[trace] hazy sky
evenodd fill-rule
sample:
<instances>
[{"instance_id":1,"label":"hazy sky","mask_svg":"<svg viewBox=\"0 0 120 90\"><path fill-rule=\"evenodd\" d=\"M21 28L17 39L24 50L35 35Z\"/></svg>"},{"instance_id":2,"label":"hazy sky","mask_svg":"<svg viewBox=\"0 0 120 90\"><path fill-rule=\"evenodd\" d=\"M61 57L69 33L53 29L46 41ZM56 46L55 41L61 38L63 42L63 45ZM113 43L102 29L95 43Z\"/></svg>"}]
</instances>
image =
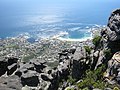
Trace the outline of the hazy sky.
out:
<instances>
[{"instance_id":1,"label":"hazy sky","mask_svg":"<svg viewBox=\"0 0 120 90\"><path fill-rule=\"evenodd\" d=\"M0 0L0 16L6 17L5 16L9 17L6 15L12 16L17 14L22 15L26 15L26 14L28 15L32 13L33 14L38 14L36 13L42 14L40 13L45 13L45 15L53 15L62 14L62 12L63 12L69 15L70 17L70 15L74 15L76 18L76 15L81 16L86 16L92 17L94 16L90 16L92 12L93 14L91 15L97 16L95 17L100 16L102 17L100 18L107 18L113 9L120 8L120 0ZM104 11L104 16L103 14ZM104 17L105 16L107 17Z\"/></svg>"},{"instance_id":2,"label":"hazy sky","mask_svg":"<svg viewBox=\"0 0 120 90\"><path fill-rule=\"evenodd\" d=\"M72 8L77 7L81 8L94 7L101 5L101 8L107 6L105 7L114 5L119 4L120 4L120 3L117 2L120 2L120 0L119 1L117 0L0 0L0 8L4 10L3 11L8 9L12 9L16 8L17 9L22 9L20 8L25 9L35 9L45 7L56 7L54 8L59 7Z\"/></svg>"}]
</instances>

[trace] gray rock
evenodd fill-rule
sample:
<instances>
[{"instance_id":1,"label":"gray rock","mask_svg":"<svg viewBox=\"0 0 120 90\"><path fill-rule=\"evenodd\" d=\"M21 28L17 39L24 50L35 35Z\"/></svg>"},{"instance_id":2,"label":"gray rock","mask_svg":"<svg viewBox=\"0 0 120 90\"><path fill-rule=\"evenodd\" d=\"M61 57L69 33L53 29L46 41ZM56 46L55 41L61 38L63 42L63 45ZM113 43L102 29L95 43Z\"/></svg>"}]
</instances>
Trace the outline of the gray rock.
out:
<instances>
[{"instance_id":1,"label":"gray rock","mask_svg":"<svg viewBox=\"0 0 120 90\"><path fill-rule=\"evenodd\" d=\"M30 64L33 64L34 65L37 72L42 73L43 71L42 70L47 66L45 64L47 63L43 60L41 60L37 59L39 60L35 59L33 60L32 61L31 59Z\"/></svg>"},{"instance_id":2,"label":"gray rock","mask_svg":"<svg viewBox=\"0 0 120 90\"><path fill-rule=\"evenodd\" d=\"M96 59L99 55L99 51L97 51L94 53L94 57L96 57Z\"/></svg>"},{"instance_id":3,"label":"gray rock","mask_svg":"<svg viewBox=\"0 0 120 90\"><path fill-rule=\"evenodd\" d=\"M15 63L13 64L9 66L8 65L7 75L10 75L14 73L17 69L17 63Z\"/></svg>"},{"instance_id":4,"label":"gray rock","mask_svg":"<svg viewBox=\"0 0 120 90\"><path fill-rule=\"evenodd\" d=\"M33 87L37 87L39 83L39 79L38 74L36 71L30 71L30 70L26 73L22 74L21 78L21 82L24 87L25 85Z\"/></svg>"},{"instance_id":5,"label":"gray rock","mask_svg":"<svg viewBox=\"0 0 120 90\"><path fill-rule=\"evenodd\" d=\"M106 71L106 75L104 77L110 78L109 77L111 76L114 80L110 80L108 79L107 81L112 84L116 83L115 82L114 79L115 80L120 84L120 71L119 73L120 67L120 52L116 52L113 56L111 60L109 60L108 65L108 67Z\"/></svg>"},{"instance_id":6,"label":"gray rock","mask_svg":"<svg viewBox=\"0 0 120 90\"><path fill-rule=\"evenodd\" d=\"M6 73L7 69L7 65L8 65L6 61L4 59L0 59L0 76L4 75Z\"/></svg>"},{"instance_id":7,"label":"gray rock","mask_svg":"<svg viewBox=\"0 0 120 90\"><path fill-rule=\"evenodd\" d=\"M50 81L54 78L52 76L48 74L43 73L42 72L41 77L44 81Z\"/></svg>"},{"instance_id":8,"label":"gray rock","mask_svg":"<svg viewBox=\"0 0 120 90\"><path fill-rule=\"evenodd\" d=\"M102 51L100 51L99 56L95 69L97 69L97 67L101 65L103 63L104 59L105 55L104 57L104 52Z\"/></svg>"},{"instance_id":9,"label":"gray rock","mask_svg":"<svg viewBox=\"0 0 120 90\"><path fill-rule=\"evenodd\" d=\"M120 9L116 9L118 10L113 11L109 18L108 23L107 27L108 26L106 29L102 30L101 35L102 35L102 39L103 47L106 48L110 48L112 51L114 53L120 50Z\"/></svg>"},{"instance_id":10,"label":"gray rock","mask_svg":"<svg viewBox=\"0 0 120 90\"><path fill-rule=\"evenodd\" d=\"M62 63L64 62L59 63L61 64L57 66L59 67L57 67L60 77L58 77L62 79L68 76L69 74L69 61L67 59L66 62Z\"/></svg>"},{"instance_id":11,"label":"gray rock","mask_svg":"<svg viewBox=\"0 0 120 90\"><path fill-rule=\"evenodd\" d=\"M44 81L43 78L42 80L40 76L39 82L40 80L39 86L39 90L52 90L54 89L50 89L51 85L51 82Z\"/></svg>"},{"instance_id":12,"label":"gray rock","mask_svg":"<svg viewBox=\"0 0 120 90\"><path fill-rule=\"evenodd\" d=\"M23 87L22 86L22 90L30 90L30 89L27 85Z\"/></svg>"},{"instance_id":13,"label":"gray rock","mask_svg":"<svg viewBox=\"0 0 120 90\"><path fill-rule=\"evenodd\" d=\"M17 64L16 66L18 59L16 58L11 57L7 58L6 59L4 58L0 59L0 76L1 76L7 72L5 71L8 71L7 74L10 75L17 69Z\"/></svg>"},{"instance_id":14,"label":"gray rock","mask_svg":"<svg viewBox=\"0 0 120 90\"><path fill-rule=\"evenodd\" d=\"M15 75L19 76L20 78L22 74L23 76L23 74L28 72L28 70L36 71L34 69L34 65L33 64L25 63L27 64L20 63L20 67L16 69L18 70L15 72Z\"/></svg>"},{"instance_id":15,"label":"gray rock","mask_svg":"<svg viewBox=\"0 0 120 90\"><path fill-rule=\"evenodd\" d=\"M22 86L22 84L20 82L20 78L19 77L14 75L14 76L5 77L1 77L0 80L0 90L21 90Z\"/></svg>"},{"instance_id":16,"label":"gray rock","mask_svg":"<svg viewBox=\"0 0 120 90\"><path fill-rule=\"evenodd\" d=\"M7 60L8 62L8 66L18 62L18 59L13 57L9 57Z\"/></svg>"},{"instance_id":17,"label":"gray rock","mask_svg":"<svg viewBox=\"0 0 120 90\"><path fill-rule=\"evenodd\" d=\"M85 47L78 47L75 52L73 56L73 60L72 73L72 77L77 79L81 78L80 77L88 67L89 66L85 63L87 62L86 56L86 52L84 48ZM88 61L88 63L89 63L89 62Z\"/></svg>"},{"instance_id":18,"label":"gray rock","mask_svg":"<svg viewBox=\"0 0 120 90\"><path fill-rule=\"evenodd\" d=\"M111 30L116 32L116 33L120 34L120 9L116 9L118 10L113 11L110 17L108 22L108 26Z\"/></svg>"},{"instance_id":19,"label":"gray rock","mask_svg":"<svg viewBox=\"0 0 120 90\"><path fill-rule=\"evenodd\" d=\"M21 64L19 69L23 69L32 70L36 69L33 67L36 67L32 64L27 63L25 64Z\"/></svg>"},{"instance_id":20,"label":"gray rock","mask_svg":"<svg viewBox=\"0 0 120 90\"><path fill-rule=\"evenodd\" d=\"M75 52L73 58L75 60L80 60L86 58L86 52L84 48L85 47L78 47Z\"/></svg>"},{"instance_id":21,"label":"gray rock","mask_svg":"<svg viewBox=\"0 0 120 90\"><path fill-rule=\"evenodd\" d=\"M19 66L19 68L17 68L17 72L16 70L15 75L19 76L20 78L22 74L23 76L23 74L28 72L29 70L34 71L36 71L35 65L32 63L27 63L23 64L25 63L20 63Z\"/></svg>"}]
</instances>

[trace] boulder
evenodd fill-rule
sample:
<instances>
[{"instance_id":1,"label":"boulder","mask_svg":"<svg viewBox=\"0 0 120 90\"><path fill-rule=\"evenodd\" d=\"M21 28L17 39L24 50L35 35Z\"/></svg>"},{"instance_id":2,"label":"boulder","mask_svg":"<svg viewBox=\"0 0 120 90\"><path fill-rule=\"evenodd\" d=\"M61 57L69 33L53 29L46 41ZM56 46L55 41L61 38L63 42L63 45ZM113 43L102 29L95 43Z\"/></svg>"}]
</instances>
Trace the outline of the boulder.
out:
<instances>
[{"instance_id":1,"label":"boulder","mask_svg":"<svg viewBox=\"0 0 120 90\"><path fill-rule=\"evenodd\" d=\"M7 73L7 75L11 75L12 74L16 71L17 67L17 63L15 63L7 67L8 68Z\"/></svg>"},{"instance_id":2,"label":"boulder","mask_svg":"<svg viewBox=\"0 0 120 90\"><path fill-rule=\"evenodd\" d=\"M99 59L98 57L97 63L95 69L99 68L97 67L100 66L102 64L103 64L105 56L104 55L104 51L102 49L99 53Z\"/></svg>"},{"instance_id":3,"label":"boulder","mask_svg":"<svg viewBox=\"0 0 120 90\"><path fill-rule=\"evenodd\" d=\"M43 73L42 72L41 77L44 81L49 81L50 83L53 78L52 76L48 74Z\"/></svg>"},{"instance_id":4,"label":"boulder","mask_svg":"<svg viewBox=\"0 0 120 90\"><path fill-rule=\"evenodd\" d=\"M114 80L113 79L117 81L119 85L120 83L120 52L117 52L113 55L112 59L108 61L108 67L106 71L106 74L103 76L109 79L108 81L111 82L110 80Z\"/></svg>"},{"instance_id":5,"label":"boulder","mask_svg":"<svg viewBox=\"0 0 120 90\"><path fill-rule=\"evenodd\" d=\"M22 86L22 84L20 82L20 78L18 76L14 75L13 76L5 77L0 77L0 90L21 90Z\"/></svg>"},{"instance_id":6,"label":"boulder","mask_svg":"<svg viewBox=\"0 0 120 90\"><path fill-rule=\"evenodd\" d=\"M98 58L99 56L99 51L95 51L97 52L94 52L94 57Z\"/></svg>"},{"instance_id":7,"label":"boulder","mask_svg":"<svg viewBox=\"0 0 120 90\"><path fill-rule=\"evenodd\" d=\"M30 90L30 89L26 84L24 87L23 86L21 90Z\"/></svg>"},{"instance_id":8,"label":"boulder","mask_svg":"<svg viewBox=\"0 0 120 90\"><path fill-rule=\"evenodd\" d=\"M75 52L73 56L73 60L72 71L72 77L77 79L81 78L80 77L86 69L87 68L86 61L86 52L84 48L85 47L78 47Z\"/></svg>"},{"instance_id":9,"label":"boulder","mask_svg":"<svg viewBox=\"0 0 120 90\"><path fill-rule=\"evenodd\" d=\"M40 81L39 86L39 90L57 90L55 89L50 89L51 83L51 82L44 81L43 78L42 80L40 76L39 81Z\"/></svg>"},{"instance_id":10,"label":"boulder","mask_svg":"<svg viewBox=\"0 0 120 90\"><path fill-rule=\"evenodd\" d=\"M69 60L64 61L66 62L62 62L58 65L57 69L59 73L60 77L58 78L62 79L66 78L69 74L70 67L69 66L70 62L69 64Z\"/></svg>"},{"instance_id":11,"label":"boulder","mask_svg":"<svg viewBox=\"0 0 120 90\"><path fill-rule=\"evenodd\" d=\"M39 83L39 79L38 74L36 71L30 71L30 70L26 73L22 74L21 78L21 82L24 87L25 85L33 87L37 87Z\"/></svg>"},{"instance_id":12,"label":"boulder","mask_svg":"<svg viewBox=\"0 0 120 90\"><path fill-rule=\"evenodd\" d=\"M8 75L11 75L17 68L17 63L18 59L16 58L11 57L7 58L4 58L0 59L0 76L1 76L7 72Z\"/></svg>"},{"instance_id":13,"label":"boulder","mask_svg":"<svg viewBox=\"0 0 120 90\"><path fill-rule=\"evenodd\" d=\"M73 59L78 61L82 59L85 59L86 57L86 52L84 48L85 47L78 47L75 52L73 58Z\"/></svg>"},{"instance_id":14,"label":"boulder","mask_svg":"<svg viewBox=\"0 0 120 90\"><path fill-rule=\"evenodd\" d=\"M23 63L18 64L21 66L18 68L17 67L17 72L16 70L15 75L19 76L20 77L22 76L20 75L24 75L23 74L28 72L28 70L30 70L34 71L34 65L33 64L25 63L26 64Z\"/></svg>"},{"instance_id":15,"label":"boulder","mask_svg":"<svg viewBox=\"0 0 120 90\"><path fill-rule=\"evenodd\" d=\"M18 62L18 59L13 57L9 57L8 60L8 66Z\"/></svg>"},{"instance_id":16,"label":"boulder","mask_svg":"<svg viewBox=\"0 0 120 90\"><path fill-rule=\"evenodd\" d=\"M5 61L6 60L2 58L1 60L0 58L0 76L4 75L5 74L7 70L7 65L9 64Z\"/></svg>"},{"instance_id":17,"label":"boulder","mask_svg":"<svg viewBox=\"0 0 120 90\"><path fill-rule=\"evenodd\" d=\"M45 64L47 63L43 60L35 59L33 60L32 61L31 59L30 64L33 64L35 66L35 70L39 73L42 73L44 68L47 66Z\"/></svg>"},{"instance_id":18,"label":"boulder","mask_svg":"<svg viewBox=\"0 0 120 90\"><path fill-rule=\"evenodd\" d=\"M21 63L20 66L20 68L18 69L23 70L21 69L33 70L34 71L35 70L35 66L33 64L25 63L26 64Z\"/></svg>"}]
</instances>

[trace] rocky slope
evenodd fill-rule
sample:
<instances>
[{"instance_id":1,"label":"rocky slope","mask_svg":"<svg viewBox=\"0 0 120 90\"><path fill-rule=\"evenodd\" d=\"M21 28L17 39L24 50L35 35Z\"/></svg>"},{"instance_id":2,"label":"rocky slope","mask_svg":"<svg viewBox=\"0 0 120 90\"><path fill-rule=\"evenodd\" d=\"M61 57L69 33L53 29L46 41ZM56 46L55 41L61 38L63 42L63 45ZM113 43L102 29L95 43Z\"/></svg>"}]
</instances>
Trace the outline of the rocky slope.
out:
<instances>
[{"instance_id":1,"label":"rocky slope","mask_svg":"<svg viewBox=\"0 0 120 90\"><path fill-rule=\"evenodd\" d=\"M110 17L109 18L107 27L102 29L101 31L101 35L99 36L95 36L94 40L93 38L93 44L95 45L87 46L83 46L75 48L66 49L61 52L58 53L59 56L58 61L59 59L59 64L57 67L51 68L47 65L45 60L39 59L35 59L31 60L28 62L20 62L20 60L16 58L12 57L6 58L1 58L0 61L0 90L65 90L79 90L83 89L92 90L99 90L97 89L104 90L111 90L116 88L119 90L120 78L120 27L120 9L116 9L118 10L113 11Z\"/></svg>"}]
</instances>

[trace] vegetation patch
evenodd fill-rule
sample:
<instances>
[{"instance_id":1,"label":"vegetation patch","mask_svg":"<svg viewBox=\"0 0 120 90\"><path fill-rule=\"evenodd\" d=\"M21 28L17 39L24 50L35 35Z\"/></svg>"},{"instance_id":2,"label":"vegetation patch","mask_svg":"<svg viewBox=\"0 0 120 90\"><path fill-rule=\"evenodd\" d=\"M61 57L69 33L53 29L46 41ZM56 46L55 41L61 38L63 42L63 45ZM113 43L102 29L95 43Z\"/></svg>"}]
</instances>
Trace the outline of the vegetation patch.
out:
<instances>
[{"instance_id":1,"label":"vegetation patch","mask_svg":"<svg viewBox=\"0 0 120 90\"><path fill-rule=\"evenodd\" d=\"M103 73L105 70L105 66L103 65L97 69L93 71L89 70L86 71L86 75L83 79L83 81L78 83L77 86L81 89L83 89L87 87L89 88L90 87L98 88L104 90L105 88L105 82L101 81L103 80Z\"/></svg>"},{"instance_id":2,"label":"vegetation patch","mask_svg":"<svg viewBox=\"0 0 120 90\"><path fill-rule=\"evenodd\" d=\"M92 41L95 46L98 46L100 42L101 38L101 36L95 36Z\"/></svg>"},{"instance_id":3,"label":"vegetation patch","mask_svg":"<svg viewBox=\"0 0 120 90\"><path fill-rule=\"evenodd\" d=\"M73 79L72 76L69 75L67 81L68 82L72 85L73 84L75 84L76 80L77 79Z\"/></svg>"},{"instance_id":4,"label":"vegetation patch","mask_svg":"<svg viewBox=\"0 0 120 90\"><path fill-rule=\"evenodd\" d=\"M29 60L34 58L36 56L33 54L29 54L31 55L28 55L22 58L24 59L21 59L25 62L28 62Z\"/></svg>"},{"instance_id":5,"label":"vegetation patch","mask_svg":"<svg viewBox=\"0 0 120 90\"><path fill-rule=\"evenodd\" d=\"M111 50L110 49L106 49L105 51L104 49L104 55L105 53L106 57L112 55Z\"/></svg>"},{"instance_id":6,"label":"vegetation patch","mask_svg":"<svg viewBox=\"0 0 120 90\"><path fill-rule=\"evenodd\" d=\"M84 47L86 51L86 53L87 51L89 55L90 54L92 49L90 49L92 48L88 46L84 46Z\"/></svg>"}]
</instances>

